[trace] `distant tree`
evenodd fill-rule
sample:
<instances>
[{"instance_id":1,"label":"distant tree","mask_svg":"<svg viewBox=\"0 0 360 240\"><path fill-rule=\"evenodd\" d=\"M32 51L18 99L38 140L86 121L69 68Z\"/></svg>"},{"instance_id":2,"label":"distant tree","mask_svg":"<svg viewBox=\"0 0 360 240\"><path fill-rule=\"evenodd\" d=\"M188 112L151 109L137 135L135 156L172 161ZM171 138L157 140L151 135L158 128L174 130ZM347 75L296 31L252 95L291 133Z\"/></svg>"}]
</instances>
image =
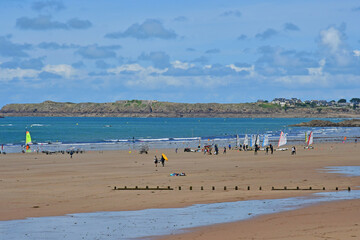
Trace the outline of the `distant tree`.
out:
<instances>
[{"instance_id":1,"label":"distant tree","mask_svg":"<svg viewBox=\"0 0 360 240\"><path fill-rule=\"evenodd\" d=\"M349 101L352 103L360 103L360 98L353 98Z\"/></svg>"},{"instance_id":2,"label":"distant tree","mask_svg":"<svg viewBox=\"0 0 360 240\"><path fill-rule=\"evenodd\" d=\"M339 102L337 103L346 103L346 99L341 99L337 101Z\"/></svg>"}]
</instances>

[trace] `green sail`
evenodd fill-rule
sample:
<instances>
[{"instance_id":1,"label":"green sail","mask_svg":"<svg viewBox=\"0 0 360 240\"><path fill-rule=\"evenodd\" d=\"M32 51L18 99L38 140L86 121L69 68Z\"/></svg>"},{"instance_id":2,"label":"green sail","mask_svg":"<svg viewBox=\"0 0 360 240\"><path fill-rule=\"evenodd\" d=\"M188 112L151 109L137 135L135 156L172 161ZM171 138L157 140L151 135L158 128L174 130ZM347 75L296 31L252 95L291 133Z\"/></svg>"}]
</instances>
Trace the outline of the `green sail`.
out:
<instances>
[{"instance_id":1,"label":"green sail","mask_svg":"<svg viewBox=\"0 0 360 240\"><path fill-rule=\"evenodd\" d=\"M29 131L26 131L26 145L29 144L31 144L31 137Z\"/></svg>"}]
</instances>

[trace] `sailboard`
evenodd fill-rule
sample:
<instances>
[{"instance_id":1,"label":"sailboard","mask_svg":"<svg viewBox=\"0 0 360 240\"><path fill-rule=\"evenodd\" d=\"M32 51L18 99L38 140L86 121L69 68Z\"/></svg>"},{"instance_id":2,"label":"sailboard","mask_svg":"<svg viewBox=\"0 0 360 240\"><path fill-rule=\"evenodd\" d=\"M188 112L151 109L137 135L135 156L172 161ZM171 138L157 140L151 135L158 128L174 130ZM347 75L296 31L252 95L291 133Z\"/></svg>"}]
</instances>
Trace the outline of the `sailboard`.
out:
<instances>
[{"instance_id":1,"label":"sailboard","mask_svg":"<svg viewBox=\"0 0 360 240\"><path fill-rule=\"evenodd\" d=\"M26 139L25 144L27 145L32 144L31 136L29 132L30 131L26 131Z\"/></svg>"},{"instance_id":2,"label":"sailboard","mask_svg":"<svg viewBox=\"0 0 360 240\"><path fill-rule=\"evenodd\" d=\"M163 153L162 152L162 156L167 162L168 160L167 156Z\"/></svg>"},{"instance_id":3,"label":"sailboard","mask_svg":"<svg viewBox=\"0 0 360 240\"><path fill-rule=\"evenodd\" d=\"M250 146L253 147L255 146L256 142L256 135L252 135L251 138L251 142Z\"/></svg>"},{"instance_id":4,"label":"sailboard","mask_svg":"<svg viewBox=\"0 0 360 240\"><path fill-rule=\"evenodd\" d=\"M264 135L263 144L262 142L262 147L264 147L268 145L269 144L268 135Z\"/></svg>"},{"instance_id":5,"label":"sailboard","mask_svg":"<svg viewBox=\"0 0 360 240\"><path fill-rule=\"evenodd\" d=\"M279 137L278 147L282 146L287 144L287 135L285 134L281 131L280 138Z\"/></svg>"},{"instance_id":6,"label":"sailboard","mask_svg":"<svg viewBox=\"0 0 360 240\"><path fill-rule=\"evenodd\" d=\"M249 145L249 139L247 134L245 134L244 143L245 147L247 145Z\"/></svg>"},{"instance_id":7,"label":"sailboard","mask_svg":"<svg viewBox=\"0 0 360 240\"><path fill-rule=\"evenodd\" d=\"M308 137L307 146L309 146L313 144L313 132L311 131Z\"/></svg>"},{"instance_id":8,"label":"sailboard","mask_svg":"<svg viewBox=\"0 0 360 240\"><path fill-rule=\"evenodd\" d=\"M258 146L260 146L260 135L256 135L256 139L255 144Z\"/></svg>"}]
</instances>

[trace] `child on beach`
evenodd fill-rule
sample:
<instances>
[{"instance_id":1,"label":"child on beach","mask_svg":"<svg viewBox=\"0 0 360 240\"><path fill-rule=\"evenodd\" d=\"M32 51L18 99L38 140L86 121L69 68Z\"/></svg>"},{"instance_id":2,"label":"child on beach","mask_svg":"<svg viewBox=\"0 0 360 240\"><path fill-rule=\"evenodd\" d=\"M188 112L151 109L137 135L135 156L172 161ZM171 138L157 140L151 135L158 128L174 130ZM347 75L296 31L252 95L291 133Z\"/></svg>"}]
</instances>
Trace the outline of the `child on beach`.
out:
<instances>
[{"instance_id":1,"label":"child on beach","mask_svg":"<svg viewBox=\"0 0 360 240\"><path fill-rule=\"evenodd\" d=\"M155 154L154 161L156 167L157 167L158 161L157 156Z\"/></svg>"}]
</instances>

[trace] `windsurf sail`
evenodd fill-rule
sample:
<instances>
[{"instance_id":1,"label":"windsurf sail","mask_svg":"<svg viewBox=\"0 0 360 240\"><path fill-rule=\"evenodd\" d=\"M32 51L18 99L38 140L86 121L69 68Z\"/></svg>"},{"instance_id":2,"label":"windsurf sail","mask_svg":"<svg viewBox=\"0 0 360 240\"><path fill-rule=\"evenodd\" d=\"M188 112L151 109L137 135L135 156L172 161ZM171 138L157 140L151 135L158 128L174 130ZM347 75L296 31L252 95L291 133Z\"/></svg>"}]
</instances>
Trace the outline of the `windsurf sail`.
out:
<instances>
[{"instance_id":1,"label":"windsurf sail","mask_svg":"<svg viewBox=\"0 0 360 240\"><path fill-rule=\"evenodd\" d=\"M305 133L305 143L309 142L308 141L308 135L306 131Z\"/></svg>"},{"instance_id":2,"label":"windsurf sail","mask_svg":"<svg viewBox=\"0 0 360 240\"><path fill-rule=\"evenodd\" d=\"M252 135L251 139L251 143L250 146L253 147L255 146L256 142L256 135Z\"/></svg>"},{"instance_id":3,"label":"windsurf sail","mask_svg":"<svg viewBox=\"0 0 360 240\"><path fill-rule=\"evenodd\" d=\"M260 146L260 135L256 135L256 145L259 146Z\"/></svg>"},{"instance_id":4,"label":"windsurf sail","mask_svg":"<svg viewBox=\"0 0 360 240\"><path fill-rule=\"evenodd\" d=\"M245 147L247 145L249 145L249 139L247 134L245 134L244 143Z\"/></svg>"},{"instance_id":5,"label":"windsurf sail","mask_svg":"<svg viewBox=\"0 0 360 240\"><path fill-rule=\"evenodd\" d=\"M285 145L286 145L287 141L287 138L286 134L284 134L281 130L280 139L279 137L278 147Z\"/></svg>"},{"instance_id":6,"label":"windsurf sail","mask_svg":"<svg viewBox=\"0 0 360 240\"><path fill-rule=\"evenodd\" d=\"M313 144L313 132L311 131L308 137L307 146L311 146L309 145Z\"/></svg>"},{"instance_id":7,"label":"windsurf sail","mask_svg":"<svg viewBox=\"0 0 360 240\"><path fill-rule=\"evenodd\" d=\"M268 145L269 144L268 135L264 135L263 144L262 142L262 147L264 147Z\"/></svg>"},{"instance_id":8,"label":"windsurf sail","mask_svg":"<svg viewBox=\"0 0 360 240\"><path fill-rule=\"evenodd\" d=\"M238 133L236 136L236 146L239 147L240 145L240 141Z\"/></svg>"},{"instance_id":9,"label":"windsurf sail","mask_svg":"<svg viewBox=\"0 0 360 240\"><path fill-rule=\"evenodd\" d=\"M27 145L32 144L31 137L29 131L26 131L26 140L25 144Z\"/></svg>"}]
</instances>

